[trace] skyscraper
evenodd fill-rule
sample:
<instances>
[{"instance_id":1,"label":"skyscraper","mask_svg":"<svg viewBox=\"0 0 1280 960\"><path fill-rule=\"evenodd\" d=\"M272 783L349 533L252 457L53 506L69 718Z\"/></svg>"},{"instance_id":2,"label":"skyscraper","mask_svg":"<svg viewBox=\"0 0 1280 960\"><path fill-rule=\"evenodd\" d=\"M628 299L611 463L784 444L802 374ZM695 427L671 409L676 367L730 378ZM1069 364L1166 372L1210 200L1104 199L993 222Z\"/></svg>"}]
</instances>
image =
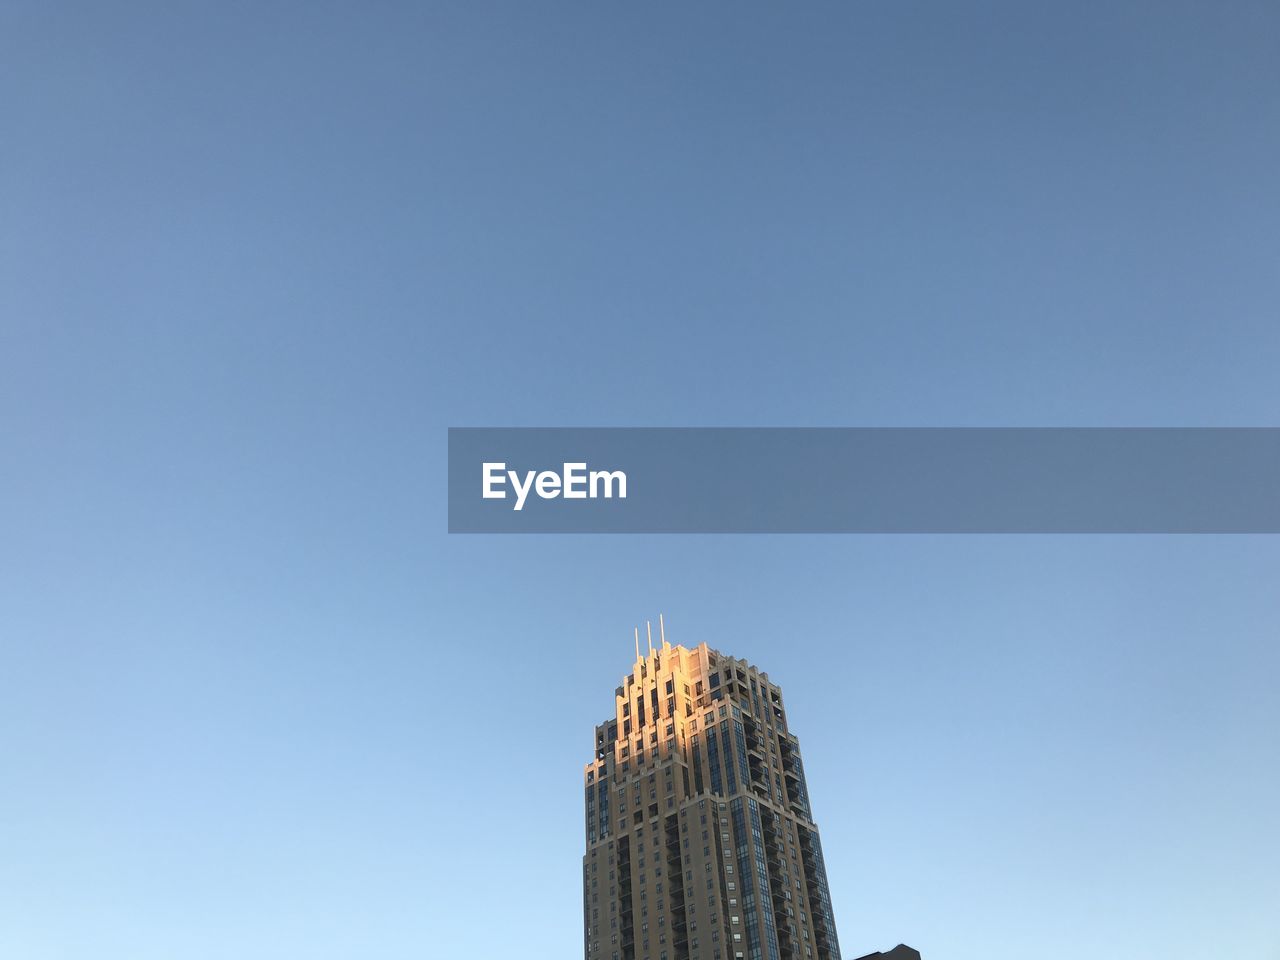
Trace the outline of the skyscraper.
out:
<instances>
[{"instance_id":1,"label":"skyscraper","mask_svg":"<svg viewBox=\"0 0 1280 960\"><path fill-rule=\"evenodd\" d=\"M819 835L812 817L798 741L788 727L780 689L754 666L701 645L693 649L661 643L642 657L637 634L637 656L631 673L615 691L615 713L595 728L595 757L585 768L584 949L588 960L840 960Z\"/></svg>"}]
</instances>

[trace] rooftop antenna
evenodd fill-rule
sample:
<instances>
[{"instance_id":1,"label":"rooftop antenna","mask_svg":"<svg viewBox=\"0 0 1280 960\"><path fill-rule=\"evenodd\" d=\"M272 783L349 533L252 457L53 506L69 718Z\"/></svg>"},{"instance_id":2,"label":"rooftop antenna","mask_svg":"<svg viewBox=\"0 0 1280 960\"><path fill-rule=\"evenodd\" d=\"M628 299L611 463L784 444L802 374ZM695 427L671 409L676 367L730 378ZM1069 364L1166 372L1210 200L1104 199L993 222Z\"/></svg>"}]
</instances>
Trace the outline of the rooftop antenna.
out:
<instances>
[{"instance_id":1,"label":"rooftop antenna","mask_svg":"<svg viewBox=\"0 0 1280 960\"><path fill-rule=\"evenodd\" d=\"M636 662L640 662L640 654L638 638L638 626L635 629L635 646Z\"/></svg>"},{"instance_id":2,"label":"rooftop antenna","mask_svg":"<svg viewBox=\"0 0 1280 960\"><path fill-rule=\"evenodd\" d=\"M654 652L652 643L651 624L648 620L646 624L648 643L648 651L650 656L652 656Z\"/></svg>"},{"instance_id":3,"label":"rooftop antenna","mask_svg":"<svg viewBox=\"0 0 1280 960\"><path fill-rule=\"evenodd\" d=\"M665 630L663 616L660 612L660 632L661 642L665 650L667 643L665 637Z\"/></svg>"}]
</instances>

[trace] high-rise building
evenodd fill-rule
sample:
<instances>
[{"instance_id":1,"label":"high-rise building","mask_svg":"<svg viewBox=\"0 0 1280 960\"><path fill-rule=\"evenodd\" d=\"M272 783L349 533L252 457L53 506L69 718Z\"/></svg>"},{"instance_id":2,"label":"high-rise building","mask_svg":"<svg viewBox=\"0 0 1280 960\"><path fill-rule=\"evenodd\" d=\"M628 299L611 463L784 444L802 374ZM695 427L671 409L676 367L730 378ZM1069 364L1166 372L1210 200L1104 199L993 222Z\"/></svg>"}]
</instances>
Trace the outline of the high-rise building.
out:
<instances>
[{"instance_id":1,"label":"high-rise building","mask_svg":"<svg viewBox=\"0 0 1280 960\"><path fill-rule=\"evenodd\" d=\"M637 656L631 673L615 691L615 712L595 729L595 756L584 768L586 853L583 861L585 960L841 960L820 841L812 816L798 740L789 728L780 689L757 667L701 645L692 650L665 642L642 657L637 634Z\"/></svg>"}]
</instances>

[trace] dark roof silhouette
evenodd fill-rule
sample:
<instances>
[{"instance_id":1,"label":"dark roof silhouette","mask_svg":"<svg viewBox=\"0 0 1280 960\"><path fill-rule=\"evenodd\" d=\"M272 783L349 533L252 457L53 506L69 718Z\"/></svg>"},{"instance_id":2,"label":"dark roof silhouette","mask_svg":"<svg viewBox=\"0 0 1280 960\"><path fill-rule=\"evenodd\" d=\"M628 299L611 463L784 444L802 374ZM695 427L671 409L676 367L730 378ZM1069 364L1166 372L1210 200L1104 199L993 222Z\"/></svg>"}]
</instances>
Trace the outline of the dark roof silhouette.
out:
<instances>
[{"instance_id":1,"label":"dark roof silhouette","mask_svg":"<svg viewBox=\"0 0 1280 960\"><path fill-rule=\"evenodd\" d=\"M888 952L875 952L856 959L858 960L922 960L920 952L904 944L900 944Z\"/></svg>"}]
</instances>

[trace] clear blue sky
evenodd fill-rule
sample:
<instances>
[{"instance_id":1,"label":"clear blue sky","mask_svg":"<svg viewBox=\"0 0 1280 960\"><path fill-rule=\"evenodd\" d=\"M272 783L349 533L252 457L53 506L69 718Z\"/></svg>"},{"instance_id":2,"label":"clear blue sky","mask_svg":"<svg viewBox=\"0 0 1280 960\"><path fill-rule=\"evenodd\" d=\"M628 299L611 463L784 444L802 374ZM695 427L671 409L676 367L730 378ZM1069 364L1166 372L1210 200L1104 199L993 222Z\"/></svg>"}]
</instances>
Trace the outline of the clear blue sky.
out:
<instances>
[{"instance_id":1,"label":"clear blue sky","mask_svg":"<svg viewBox=\"0 0 1280 960\"><path fill-rule=\"evenodd\" d=\"M0 956L33 960L297 960L580 956L581 766L631 654L631 628L663 611L671 639L748 656L781 682L803 744L846 955L912 942L931 960L1280 958L1280 539L1264 537L450 537L445 534L445 428L450 425L1268 425L1280 423L1280 57L1273 3L893 4L123 4L4 3L0 18Z\"/></svg>"}]
</instances>

